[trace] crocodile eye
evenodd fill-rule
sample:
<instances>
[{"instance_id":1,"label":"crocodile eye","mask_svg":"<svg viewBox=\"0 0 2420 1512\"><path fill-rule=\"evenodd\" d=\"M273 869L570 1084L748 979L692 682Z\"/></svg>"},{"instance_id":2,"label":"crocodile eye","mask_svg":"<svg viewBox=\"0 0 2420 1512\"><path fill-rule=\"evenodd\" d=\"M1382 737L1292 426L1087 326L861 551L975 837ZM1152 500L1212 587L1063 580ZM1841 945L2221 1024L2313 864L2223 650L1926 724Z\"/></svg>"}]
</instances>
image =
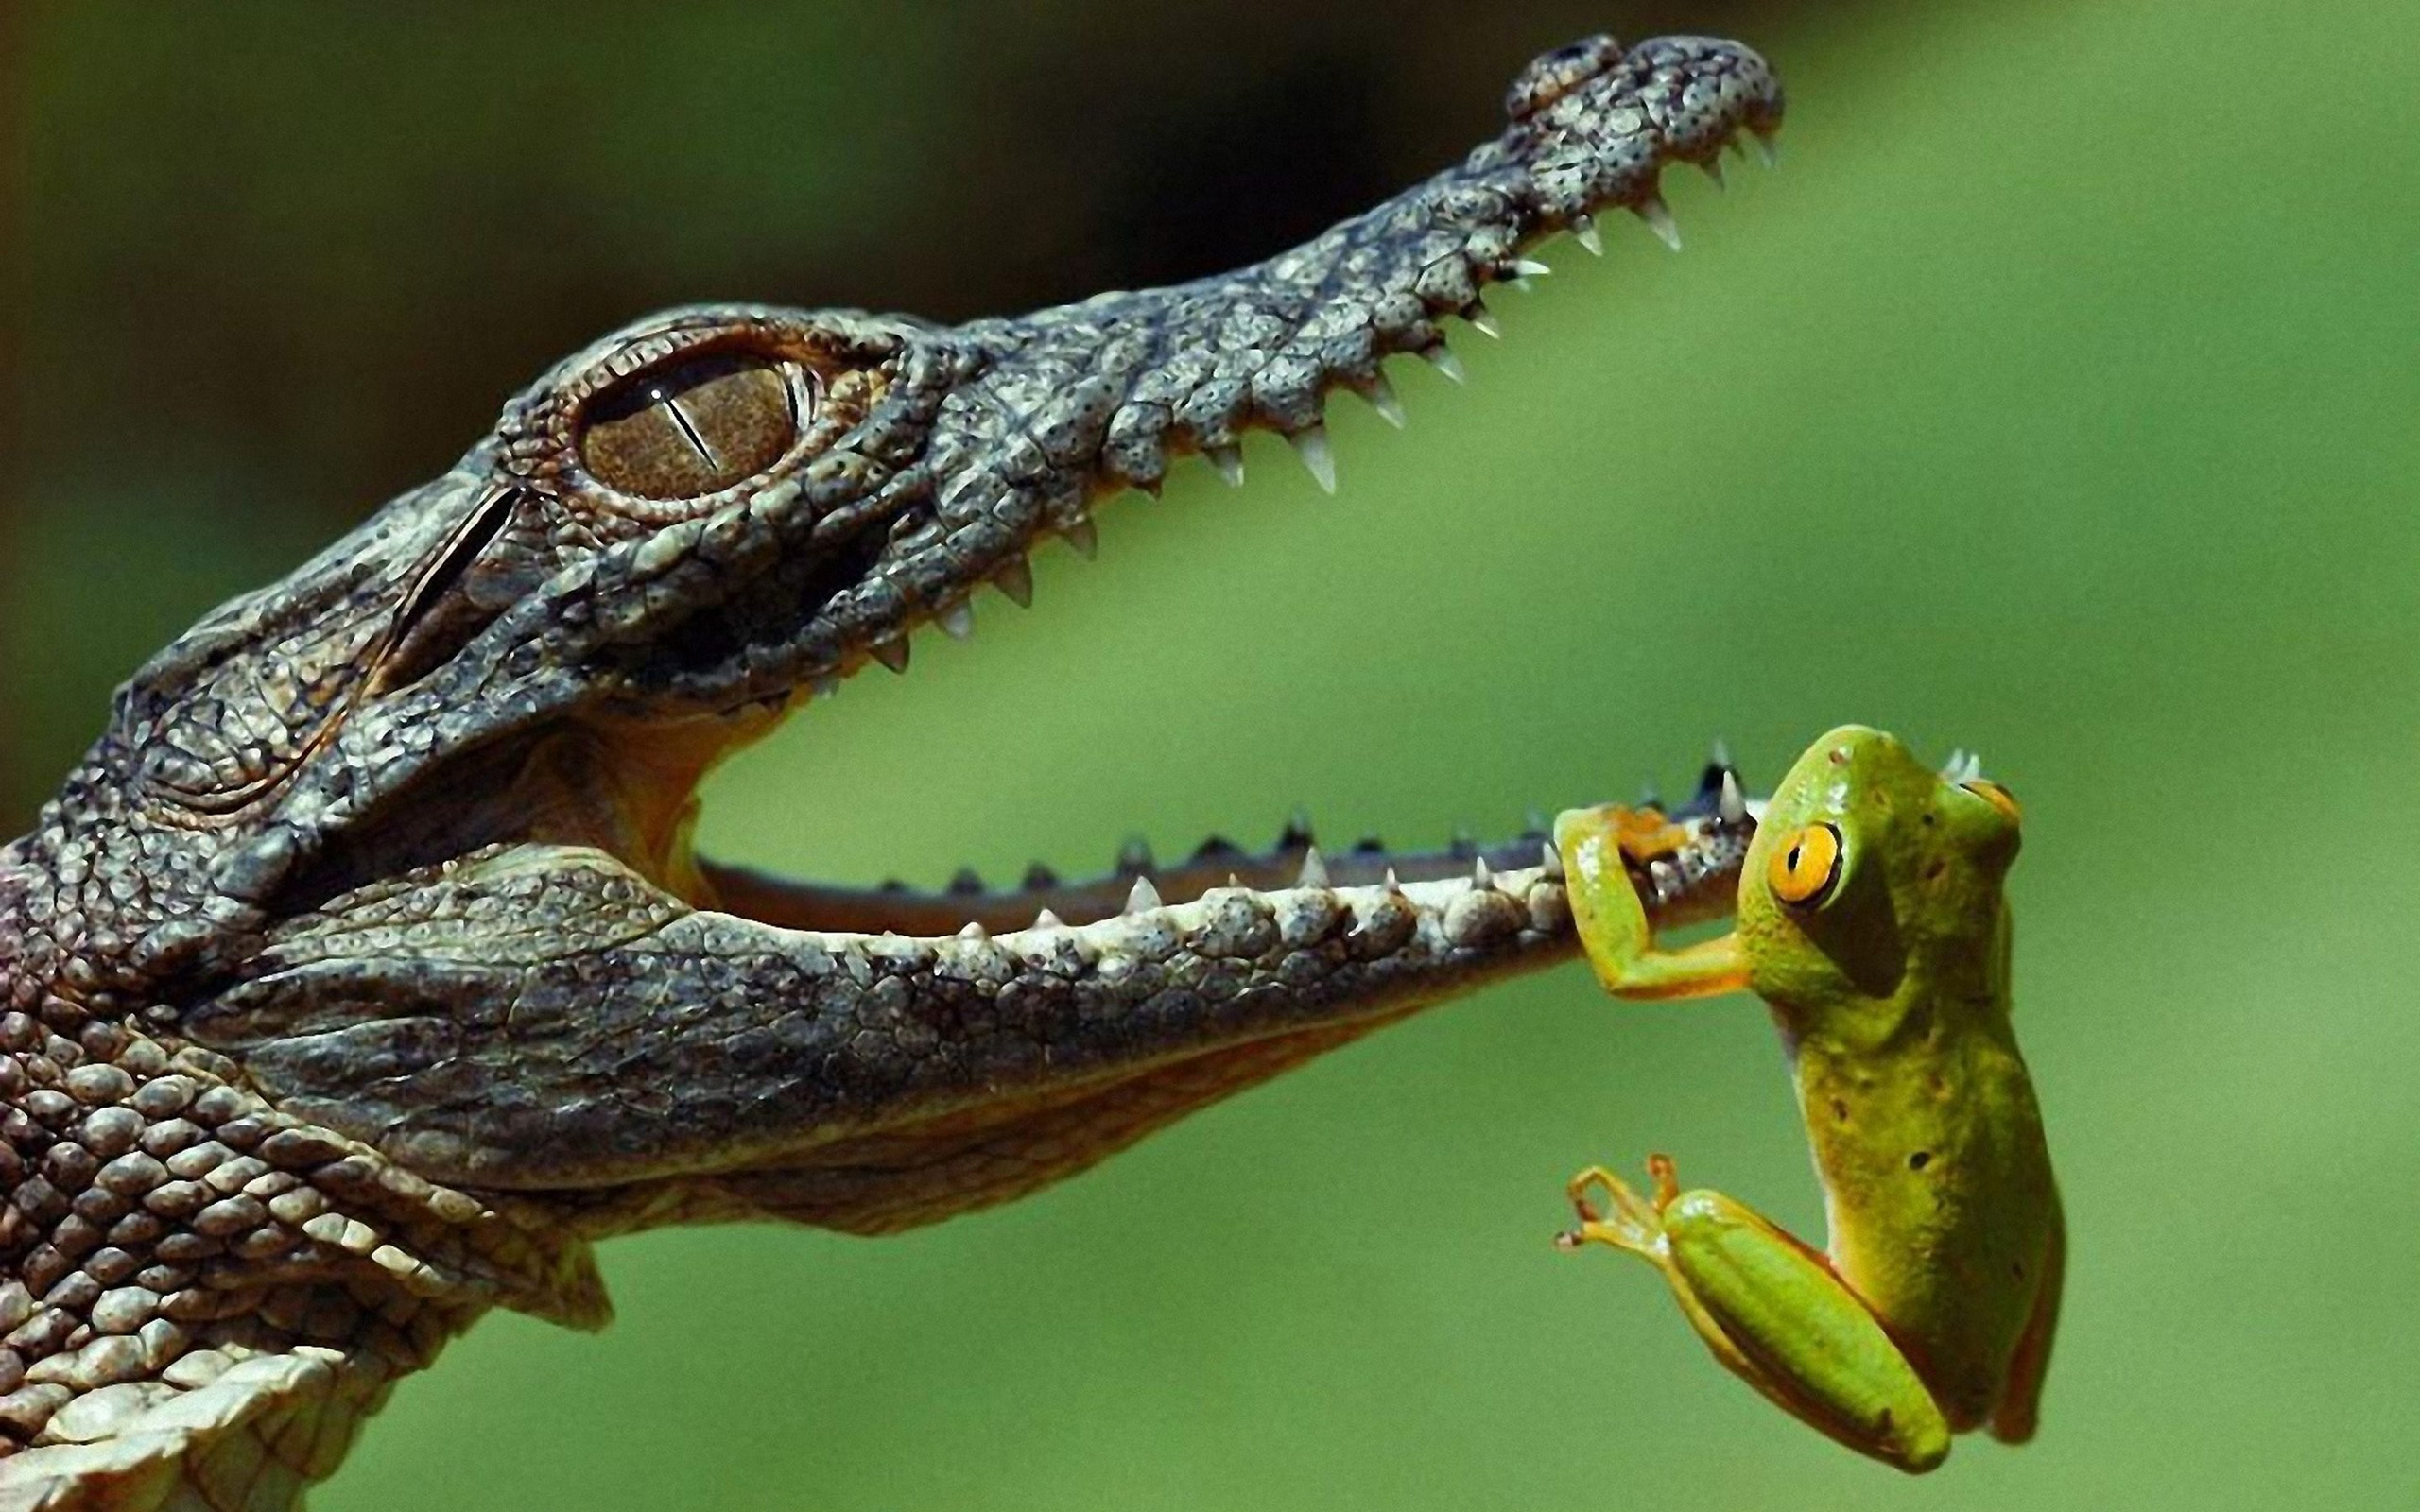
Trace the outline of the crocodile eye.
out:
<instances>
[{"instance_id":1,"label":"crocodile eye","mask_svg":"<svg viewBox=\"0 0 2420 1512\"><path fill-rule=\"evenodd\" d=\"M2002 813L2013 822L2022 823L2022 808L2010 790L2001 784L1987 779L1975 778L1959 784L1967 791L1984 799Z\"/></svg>"},{"instance_id":2,"label":"crocodile eye","mask_svg":"<svg viewBox=\"0 0 2420 1512\"><path fill-rule=\"evenodd\" d=\"M1787 836L1768 863L1768 887L1776 899L1786 904L1806 908L1820 902L1836 883L1841 868L1841 842L1839 831L1827 822L1804 827Z\"/></svg>"},{"instance_id":3,"label":"crocodile eye","mask_svg":"<svg viewBox=\"0 0 2420 1512\"><path fill-rule=\"evenodd\" d=\"M799 431L802 391L790 372L771 362L741 355L708 355L643 373L604 395L590 406L579 445L581 462L596 479L623 493L648 499L683 499L713 493L767 471L787 452Z\"/></svg>"}]
</instances>

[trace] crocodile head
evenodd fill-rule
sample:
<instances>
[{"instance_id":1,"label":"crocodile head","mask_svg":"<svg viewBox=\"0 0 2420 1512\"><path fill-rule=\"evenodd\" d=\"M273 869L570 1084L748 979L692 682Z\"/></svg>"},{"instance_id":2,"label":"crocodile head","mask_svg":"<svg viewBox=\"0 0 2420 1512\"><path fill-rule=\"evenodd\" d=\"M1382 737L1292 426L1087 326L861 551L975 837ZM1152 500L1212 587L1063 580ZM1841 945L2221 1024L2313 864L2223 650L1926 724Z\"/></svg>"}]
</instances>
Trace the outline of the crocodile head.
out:
<instances>
[{"instance_id":1,"label":"crocodile head","mask_svg":"<svg viewBox=\"0 0 2420 1512\"><path fill-rule=\"evenodd\" d=\"M871 665L904 672L915 632L962 632L979 589L1027 596L1028 554L1052 536L1089 551L1094 507L1196 454L1232 474L1245 430L1277 430L1331 484L1322 410L1340 387L1392 412L1383 361L1411 353L1454 371L1444 323L1483 320L1486 286L1533 271L1524 249L1622 208L1667 231L1658 175L1775 130L1780 90L1757 56L1728 42L1593 39L1537 60L1511 90L1505 132L1436 178L1263 264L1190 284L954 327L852 311L705 305L648 318L557 365L445 475L397 499L288 578L214 612L121 689L107 732L26 837L0 852L1 1162L47 1174L0 1217L1 1375L23 1356L43 1379L0 1396L0 1451L185 1424L177 1349L285 1362L225 1400L219 1427L325 1384L279 1349L327 1346L357 1371L350 1413L484 1305L600 1318L585 1239L654 1222L760 1214L881 1232L1014 1196L1086 1165L1189 1110L1432 1001L1571 954L1567 905L1544 836L1439 856L1321 856L1301 830L1256 856L1216 843L1176 868L1136 857L1104 881L927 895L812 886L717 868L690 852L698 782L717 759ZM1640 880L1660 923L1723 912L1749 822L1723 772ZM78 1257L105 1240L171 1328L161 1349L115 1348ZM380 1325L348 1300L405 1288Z\"/></svg>"},{"instance_id":2,"label":"crocodile head","mask_svg":"<svg viewBox=\"0 0 2420 1512\"><path fill-rule=\"evenodd\" d=\"M538 959L586 961L692 914L765 927L933 937L1050 919L1079 927L1118 913L1132 883L936 899L797 886L712 868L688 850L699 779L723 754L872 664L903 671L918 629L963 630L982 586L1025 597L1028 553L1052 535L1089 549L1094 507L1119 490L1150 489L1187 453L1232 471L1244 430L1282 432L1322 482L1332 482L1321 414L1340 387L1392 410L1383 360L1409 352L1453 369L1443 323L1483 319L1486 286L1526 273L1525 247L1563 232L1595 244L1594 215L1625 208L1665 227L1659 174L1766 138L1779 125L1779 89L1761 59L1731 43L1670 38L1624 48L1599 37L1538 59L1510 90L1505 132L1433 180L1265 263L1203 281L953 328L853 311L706 305L651 316L558 363L447 475L398 498L287 580L222 608L144 669L121 694L110 732L44 822L110 881L108 917L87 910L96 940L53 939L92 979L84 997L230 1054L270 1094L452 1179L530 1186L738 1160L757 1141L715 1119L636 1140L607 1099L540 1091L518 1121L460 1075L491 995L520 992ZM1163 902L1196 898L1220 881L1289 887L1303 859L1215 853L1151 881ZM492 972L447 971L366 928L397 910ZM517 936L467 922L478 899L512 896L551 922ZM534 1069L526 1051L490 1068L527 1093ZM592 1110L594 1142L564 1138L576 1105ZM424 917L396 902L454 892Z\"/></svg>"}]
</instances>

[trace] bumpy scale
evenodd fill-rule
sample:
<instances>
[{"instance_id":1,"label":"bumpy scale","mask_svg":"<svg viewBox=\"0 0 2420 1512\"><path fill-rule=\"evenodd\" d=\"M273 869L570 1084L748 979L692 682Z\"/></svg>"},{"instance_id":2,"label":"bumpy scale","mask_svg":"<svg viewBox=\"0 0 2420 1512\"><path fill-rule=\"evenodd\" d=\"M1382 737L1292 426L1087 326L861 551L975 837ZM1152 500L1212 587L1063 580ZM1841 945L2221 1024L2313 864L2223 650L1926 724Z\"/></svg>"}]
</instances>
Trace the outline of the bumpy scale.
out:
<instances>
[{"instance_id":1,"label":"bumpy scale","mask_svg":"<svg viewBox=\"0 0 2420 1512\"><path fill-rule=\"evenodd\" d=\"M914 628L967 629L977 589L1028 596L1028 554L1053 533L1088 553L1098 499L1153 485L1186 452L1227 463L1248 427L1289 435L1324 482L1323 399L1340 385L1390 404L1379 363L1397 352L1450 363L1442 324L1528 266L1521 249L1614 206L1651 211L1659 171L1775 129L1780 92L1761 60L1725 42L1593 40L1541 59L1513 88L1508 129L1454 169L1268 262L1211 280L953 328L853 311L726 306L673 310L610 335L542 377L445 476L403 495L284 581L216 610L126 684L101 739L0 868L0 1507L284 1508L334 1467L389 1385L493 1305L591 1327L607 1315L589 1245L648 1225L762 1216L881 1233L1010 1199L1080 1170L1183 1114L1446 996L1571 955L1564 886L1538 839L1485 857L1310 856L1306 833L1258 858L1221 852L1102 883L929 894L807 886L714 867L690 852L697 781L714 762L873 662L903 672ZM1745 832L1708 813L1682 866L1643 881L1660 920L1720 912Z\"/></svg>"}]
</instances>

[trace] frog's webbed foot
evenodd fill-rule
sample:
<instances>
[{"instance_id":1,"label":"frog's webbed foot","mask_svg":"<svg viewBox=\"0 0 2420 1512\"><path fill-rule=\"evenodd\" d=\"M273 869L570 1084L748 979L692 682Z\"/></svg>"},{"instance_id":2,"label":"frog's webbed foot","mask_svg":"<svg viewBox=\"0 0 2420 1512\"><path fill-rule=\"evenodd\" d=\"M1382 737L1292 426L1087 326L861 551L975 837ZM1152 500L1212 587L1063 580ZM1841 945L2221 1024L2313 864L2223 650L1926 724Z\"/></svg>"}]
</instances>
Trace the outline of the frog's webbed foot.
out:
<instances>
[{"instance_id":1,"label":"frog's webbed foot","mask_svg":"<svg viewBox=\"0 0 2420 1512\"><path fill-rule=\"evenodd\" d=\"M1605 1166L1591 1166L1578 1173L1566 1183L1566 1195L1579 1221L1577 1227L1556 1235L1557 1247L1574 1251L1588 1243L1600 1243L1642 1256L1661 1265L1668 1263L1668 1247L1660 1215L1661 1208L1679 1194L1671 1160L1660 1153L1650 1158L1649 1166L1656 1192L1651 1203ZM1600 1210L1591 1196L1601 1192L1607 1205Z\"/></svg>"}]
</instances>

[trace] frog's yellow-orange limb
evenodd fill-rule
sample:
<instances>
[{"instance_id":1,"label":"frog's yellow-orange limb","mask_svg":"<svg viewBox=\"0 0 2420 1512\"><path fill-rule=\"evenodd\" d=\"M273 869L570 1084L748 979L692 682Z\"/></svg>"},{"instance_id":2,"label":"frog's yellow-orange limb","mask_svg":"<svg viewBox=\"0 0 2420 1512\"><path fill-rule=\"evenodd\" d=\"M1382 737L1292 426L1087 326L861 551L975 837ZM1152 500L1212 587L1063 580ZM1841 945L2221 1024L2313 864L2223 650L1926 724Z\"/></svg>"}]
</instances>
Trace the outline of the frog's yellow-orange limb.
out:
<instances>
[{"instance_id":1,"label":"frog's yellow-orange limb","mask_svg":"<svg viewBox=\"0 0 2420 1512\"><path fill-rule=\"evenodd\" d=\"M1946 1419L1922 1379L1866 1303L1839 1278L1824 1256L1737 1200L1710 1190L1680 1191L1669 1159L1658 1155L1649 1161L1656 1191L1651 1204L1601 1166L1581 1172L1567 1187L1582 1225L1561 1241L1567 1249L1594 1241L1643 1256L1662 1271L1688 1322L1720 1362L1780 1407L1840 1443L1912 1473L1927 1472L1946 1456L1951 1437ZM1611 1204L1601 1215L1588 1200L1599 1188Z\"/></svg>"},{"instance_id":2,"label":"frog's yellow-orange limb","mask_svg":"<svg viewBox=\"0 0 2420 1512\"><path fill-rule=\"evenodd\" d=\"M1655 947L1644 902L1632 880L1631 866L1647 862L1678 832L1659 812L1607 805L1564 812L1554 822L1554 844L1564 864L1576 930L1598 980L1610 994L1631 1000L1668 1000L1715 995L1745 988L1749 970L1736 936L1729 934L1673 952Z\"/></svg>"}]
</instances>

